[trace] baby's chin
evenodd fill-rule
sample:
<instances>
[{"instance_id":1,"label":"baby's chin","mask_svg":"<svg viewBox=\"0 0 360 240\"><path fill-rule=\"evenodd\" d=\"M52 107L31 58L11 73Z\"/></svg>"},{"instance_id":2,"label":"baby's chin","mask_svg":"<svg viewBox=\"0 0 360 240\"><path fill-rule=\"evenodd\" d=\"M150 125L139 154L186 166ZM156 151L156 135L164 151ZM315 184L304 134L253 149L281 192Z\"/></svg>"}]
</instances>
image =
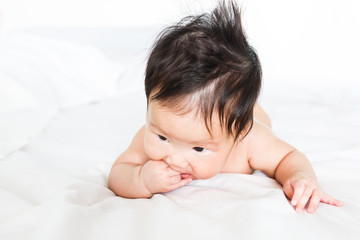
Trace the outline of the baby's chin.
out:
<instances>
[{"instance_id":1,"label":"baby's chin","mask_svg":"<svg viewBox=\"0 0 360 240\"><path fill-rule=\"evenodd\" d=\"M180 174L182 179L186 179L191 178L192 180L207 179L208 179L216 175L217 174L211 173L209 173L195 176L189 173L182 173Z\"/></svg>"},{"instance_id":2,"label":"baby's chin","mask_svg":"<svg viewBox=\"0 0 360 240\"><path fill-rule=\"evenodd\" d=\"M181 177L182 179L186 179L191 178L192 180L207 179L208 179L214 176L215 175L205 176L195 176L191 174L187 173L181 173Z\"/></svg>"}]
</instances>

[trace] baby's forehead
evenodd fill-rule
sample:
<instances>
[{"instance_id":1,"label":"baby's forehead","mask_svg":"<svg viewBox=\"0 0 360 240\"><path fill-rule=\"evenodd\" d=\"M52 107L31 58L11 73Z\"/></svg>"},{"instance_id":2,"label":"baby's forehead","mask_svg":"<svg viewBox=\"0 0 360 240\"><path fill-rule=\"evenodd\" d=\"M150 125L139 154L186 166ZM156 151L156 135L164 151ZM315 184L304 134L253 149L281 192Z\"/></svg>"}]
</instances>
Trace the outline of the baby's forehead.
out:
<instances>
[{"instance_id":1,"label":"baby's forehead","mask_svg":"<svg viewBox=\"0 0 360 240\"><path fill-rule=\"evenodd\" d=\"M167 125L169 122L163 120L166 119L173 122L173 127L182 128L182 129L191 127L195 125L199 128L205 129L202 135L205 136L209 136L210 138L221 137L228 135L221 125L219 119L218 115L215 111L211 117L212 119L207 121L207 120L203 115L200 109L197 105L190 102L183 101L179 102L174 101L170 104L168 103L164 104L163 102L156 100L151 100L148 105L148 119L150 120L150 124L154 122L162 127L161 125Z\"/></svg>"},{"instance_id":2,"label":"baby's forehead","mask_svg":"<svg viewBox=\"0 0 360 240\"><path fill-rule=\"evenodd\" d=\"M217 78L208 84L192 92L180 93L167 92L166 90L160 87L153 91L148 98L148 104L153 102L158 104L161 107L166 108L174 114L181 116L187 114L192 113L195 119L202 121L209 133L212 133L214 126L212 125L217 125L221 129L223 134L230 138L238 138L240 134L234 134L235 132L233 128L235 120L234 114L239 108L235 106L240 94L234 94L238 97L234 100L234 96L222 96L228 92L224 90L225 86L221 83L223 78Z\"/></svg>"}]
</instances>

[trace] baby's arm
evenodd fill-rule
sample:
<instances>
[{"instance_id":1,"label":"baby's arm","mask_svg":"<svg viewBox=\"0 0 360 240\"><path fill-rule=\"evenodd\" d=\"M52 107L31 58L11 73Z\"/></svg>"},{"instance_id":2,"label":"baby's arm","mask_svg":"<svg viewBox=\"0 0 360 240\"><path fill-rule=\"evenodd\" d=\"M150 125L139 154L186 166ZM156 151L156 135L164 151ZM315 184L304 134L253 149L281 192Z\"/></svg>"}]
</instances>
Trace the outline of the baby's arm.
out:
<instances>
[{"instance_id":1,"label":"baby's arm","mask_svg":"<svg viewBox=\"0 0 360 240\"><path fill-rule=\"evenodd\" d=\"M128 149L120 155L113 165L108 178L108 185L109 189L113 191L116 195L124 197L134 198L139 197L151 197L152 195L147 189L145 183L140 177L142 167L146 162L146 156L143 150L140 146L141 142L141 138L144 138L143 128L137 132Z\"/></svg>"},{"instance_id":2,"label":"baby's arm","mask_svg":"<svg viewBox=\"0 0 360 240\"><path fill-rule=\"evenodd\" d=\"M279 163L275 172L275 177L283 186L283 190L287 197L291 199L291 203L295 208L296 212L302 212L302 211L308 202L307 212L311 213L315 212L315 211L320 201L321 202L336 206L341 206L344 204L342 202L331 197L323 192L320 187L318 183L314 172L309 162L304 154L296 150L294 150L285 156Z\"/></svg>"},{"instance_id":3,"label":"baby's arm","mask_svg":"<svg viewBox=\"0 0 360 240\"><path fill-rule=\"evenodd\" d=\"M290 199L292 204L297 212L302 212L308 202L307 212L312 213L316 210L319 202L322 202L336 206L342 206L343 203L329 196L322 191L318 183L312 167L310 163L304 154L300 152L290 145L274 136L270 129L259 123L255 122L254 126L250 133L244 140L248 146L250 157L249 164L255 169L261 170L271 177L275 178L278 182L282 184L285 195Z\"/></svg>"},{"instance_id":4,"label":"baby's arm","mask_svg":"<svg viewBox=\"0 0 360 240\"><path fill-rule=\"evenodd\" d=\"M181 174L173 170L162 160L150 160L146 154L144 148L144 135L145 127L142 127L135 136L129 148L123 153L122 153L113 165L108 178L108 187L118 196L130 198L150 198L154 193L171 191L187 184L191 182L191 179L182 179Z\"/></svg>"}]
</instances>

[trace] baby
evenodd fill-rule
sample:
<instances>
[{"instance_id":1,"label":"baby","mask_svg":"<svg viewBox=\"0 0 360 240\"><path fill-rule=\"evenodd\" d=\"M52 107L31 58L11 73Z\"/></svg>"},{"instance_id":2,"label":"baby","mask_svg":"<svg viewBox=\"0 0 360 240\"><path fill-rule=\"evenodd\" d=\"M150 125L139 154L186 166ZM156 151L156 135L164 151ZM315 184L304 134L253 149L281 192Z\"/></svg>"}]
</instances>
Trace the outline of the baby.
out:
<instances>
[{"instance_id":1,"label":"baby","mask_svg":"<svg viewBox=\"0 0 360 240\"><path fill-rule=\"evenodd\" d=\"M313 213L320 202L342 207L343 203L324 193L320 188L313 170L305 155L272 134L270 119L257 102L261 84L261 67L256 52L248 43L242 28L240 14L236 4L222 2L212 13L193 17L186 17L176 25L165 29L160 35L152 50L148 60L145 79L145 87L147 99L147 112L146 123L137 133L128 149L120 155L112 167L108 181L108 186L116 195L129 198L150 198L153 194L171 191L189 184L192 180L210 178L219 173L233 173L250 174L256 169L277 180L283 187L284 192L297 212L302 212L306 205L308 213Z\"/></svg>"}]
</instances>

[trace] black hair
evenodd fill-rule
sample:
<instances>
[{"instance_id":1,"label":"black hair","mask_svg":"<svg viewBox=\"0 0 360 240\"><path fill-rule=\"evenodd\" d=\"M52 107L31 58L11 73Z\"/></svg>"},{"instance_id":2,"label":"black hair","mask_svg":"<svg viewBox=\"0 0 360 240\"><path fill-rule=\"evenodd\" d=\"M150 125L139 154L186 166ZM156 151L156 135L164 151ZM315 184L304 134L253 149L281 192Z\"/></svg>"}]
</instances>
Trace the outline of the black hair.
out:
<instances>
[{"instance_id":1,"label":"black hair","mask_svg":"<svg viewBox=\"0 0 360 240\"><path fill-rule=\"evenodd\" d=\"M184 101L189 100L182 106L188 106L191 102L201 114L210 133L212 116L215 110L218 114L220 123L228 135L237 139L246 131L243 137L249 132L253 124L253 108L260 92L262 75L261 66L256 51L249 45L243 30L241 20L241 14L237 5L232 0L228 4L223 0L212 12L196 16L189 16L182 19L178 24L166 28L159 35L153 47L147 63L145 82L145 89L148 104L155 100L166 106L175 106Z\"/></svg>"}]
</instances>

